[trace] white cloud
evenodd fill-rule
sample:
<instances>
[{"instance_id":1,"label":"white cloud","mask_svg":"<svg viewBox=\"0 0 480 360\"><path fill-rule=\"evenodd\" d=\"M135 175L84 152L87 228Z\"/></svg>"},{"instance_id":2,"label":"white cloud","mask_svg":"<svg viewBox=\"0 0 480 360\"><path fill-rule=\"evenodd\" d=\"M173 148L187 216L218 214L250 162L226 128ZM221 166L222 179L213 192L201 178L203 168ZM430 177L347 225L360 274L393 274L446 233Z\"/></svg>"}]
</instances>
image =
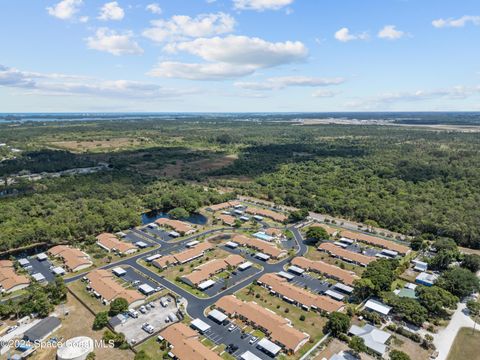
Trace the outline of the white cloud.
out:
<instances>
[{"instance_id":1,"label":"white cloud","mask_svg":"<svg viewBox=\"0 0 480 360\"><path fill-rule=\"evenodd\" d=\"M88 16L83 16L79 18L79 22L84 23L88 22L89 18Z\"/></svg>"},{"instance_id":2,"label":"white cloud","mask_svg":"<svg viewBox=\"0 0 480 360\"><path fill-rule=\"evenodd\" d=\"M291 42L291 41L272 43L259 38L251 38L244 36L235 36L231 35L226 37L200 38L191 41L167 44L164 48L165 52L173 54L183 51L199 57L206 63L187 63L172 61L160 62L148 75L196 80L224 80L253 74L257 70L302 61L307 57L308 51L302 42Z\"/></svg>"},{"instance_id":3,"label":"white cloud","mask_svg":"<svg viewBox=\"0 0 480 360\"><path fill-rule=\"evenodd\" d=\"M83 4L83 0L63 0L58 3L52 7L47 7L48 14L55 17L59 19L66 20L71 19L79 10L79 9Z\"/></svg>"},{"instance_id":4,"label":"white cloud","mask_svg":"<svg viewBox=\"0 0 480 360\"><path fill-rule=\"evenodd\" d=\"M98 19L106 21L110 20L114 20L118 21L123 19L125 14L124 11L119 5L117 1L112 1L114 2L105 3L100 10L100 15L99 13Z\"/></svg>"},{"instance_id":5,"label":"white cloud","mask_svg":"<svg viewBox=\"0 0 480 360\"><path fill-rule=\"evenodd\" d=\"M405 32L398 30L397 30L395 25L387 25L379 31L377 35L378 37L383 39L394 40L399 39L405 36Z\"/></svg>"},{"instance_id":6,"label":"white cloud","mask_svg":"<svg viewBox=\"0 0 480 360\"><path fill-rule=\"evenodd\" d=\"M458 28L459 27L463 27L469 23L471 23L474 25L480 26L480 16L476 16L466 15L459 18L454 18L442 19L444 18L437 19L432 21L432 25L437 28L454 27Z\"/></svg>"},{"instance_id":7,"label":"white cloud","mask_svg":"<svg viewBox=\"0 0 480 360\"><path fill-rule=\"evenodd\" d=\"M129 31L122 33L117 33L116 31L105 28L100 28L96 31L95 35L86 39L88 48L100 51L108 52L116 56L128 54L142 54L143 50L133 38L133 33Z\"/></svg>"},{"instance_id":8,"label":"white cloud","mask_svg":"<svg viewBox=\"0 0 480 360\"><path fill-rule=\"evenodd\" d=\"M258 11L271 10L278 10L293 3L295 0L233 0L234 4L234 8L240 10L254 10Z\"/></svg>"},{"instance_id":9,"label":"white cloud","mask_svg":"<svg viewBox=\"0 0 480 360\"><path fill-rule=\"evenodd\" d=\"M209 38L199 38L192 41L169 44L163 48L164 50L171 53L182 51L198 56L207 61L250 66L258 68L266 68L301 61L305 59L308 54L308 50L302 42L296 41L289 41L272 43L259 38L253 37L231 35L223 38L219 37Z\"/></svg>"},{"instance_id":10,"label":"white cloud","mask_svg":"<svg viewBox=\"0 0 480 360\"><path fill-rule=\"evenodd\" d=\"M184 15L177 15L168 20L157 20L151 21L152 27L147 29L143 32L143 36L157 42L185 40L189 38L206 37L232 32L235 26L235 19L227 14L221 12L213 14L203 14L199 15L194 18Z\"/></svg>"},{"instance_id":11,"label":"white cloud","mask_svg":"<svg viewBox=\"0 0 480 360\"><path fill-rule=\"evenodd\" d=\"M338 85L346 81L342 78L320 78L301 76L287 76L281 77L269 78L262 82L236 82L235 86L245 89L252 90L278 90L293 86L302 87L317 87Z\"/></svg>"},{"instance_id":12,"label":"white cloud","mask_svg":"<svg viewBox=\"0 0 480 360\"><path fill-rule=\"evenodd\" d=\"M177 78L192 80L224 80L231 79L252 74L256 69L256 67L250 66L239 66L226 63L185 63L179 62L168 61L164 62L160 62L147 74L154 77Z\"/></svg>"},{"instance_id":13,"label":"white cloud","mask_svg":"<svg viewBox=\"0 0 480 360\"><path fill-rule=\"evenodd\" d=\"M347 42L355 40L365 40L369 39L369 36L367 32L360 33L358 34L354 34L350 33L350 30L346 27L344 27L340 29L334 34L335 39L342 42Z\"/></svg>"},{"instance_id":14,"label":"white cloud","mask_svg":"<svg viewBox=\"0 0 480 360\"><path fill-rule=\"evenodd\" d=\"M162 13L162 10L158 3L151 3L146 6L146 10L152 13L152 14L156 14L158 15Z\"/></svg>"},{"instance_id":15,"label":"white cloud","mask_svg":"<svg viewBox=\"0 0 480 360\"><path fill-rule=\"evenodd\" d=\"M29 72L15 69L0 65L0 87L4 87L21 89L27 91L31 94L46 95L77 95L122 98L151 99L156 99L178 97L185 95L195 94L200 91L196 89L187 89L189 90L164 88L156 84L124 80L104 80L72 75Z\"/></svg>"},{"instance_id":16,"label":"white cloud","mask_svg":"<svg viewBox=\"0 0 480 360\"><path fill-rule=\"evenodd\" d=\"M330 98L335 96L340 93L337 91L321 90L317 90L312 93L312 97L317 98Z\"/></svg>"}]
</instances>

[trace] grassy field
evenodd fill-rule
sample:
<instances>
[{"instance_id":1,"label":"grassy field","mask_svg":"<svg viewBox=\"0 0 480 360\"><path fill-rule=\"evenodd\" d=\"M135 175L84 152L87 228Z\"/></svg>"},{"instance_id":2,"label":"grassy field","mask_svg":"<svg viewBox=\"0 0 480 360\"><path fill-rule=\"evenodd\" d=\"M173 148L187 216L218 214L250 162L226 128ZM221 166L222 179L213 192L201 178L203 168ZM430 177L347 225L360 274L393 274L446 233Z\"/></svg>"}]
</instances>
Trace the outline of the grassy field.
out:
<instances>
[{"instance_id":1,"label":"grassy field","mask_svg":"<svg viewBox=\"0 0 480 360\"><path fill-rule=\"evenodd\" d=\"M108 310L108 306L103 305L100 300L90 295L90 294L86 289L86 284L79 280L69 283L68 288L76 294L91 310L97 313Z\"/></svg>"},{"instance_id":2,"label":"grassy field","mask_svg":"<svg viewBox=\"0 0 480 360\"><path fill-rule=\"evenodd\" d=\"M68 308L69 315L62 317L62 327L51 335L66 340L78 336L87 336L97 341L101 339L104 331L103 330L97 331L92 330L92 326L94 319L93 315L76 299L70 294L66 305L61 305L56 309L58 314L63 314ZM133 360L134 356L133 352L129 350L122 350L105 347L95 347L96 359L109 360ZM55 348L44 347L43 349L39 349L31 358L33 360L50 360L55 358Z\"/></svg>"},{"instance_id":3,"label":"grassy field","mask_svg":"<svg viewBox=\"0 0 480 360\"><path fill-rule=\"evenodd\" d=\"M269 309L281 316L291 320L293 327L303 332L310 334L310 341L299 351L294 356L285 357L289 359L298 359L317 341L323 336L323 328L327 320L327 319L312 311L306 311L298 307L288 303L277 297L270 295L267 290L262 287L255 285L253 288L253 294L248 294L249 290L246 288L241 290L235 294L238 298L247 301L255 301L261 306ZM301 315L305 315L305 321L300 320Z\"/></svg>"},{"instance_id":4,"label":"grassy field","mask_svg":"<svg viewBox=\"0 0 480 360\"><path fill-rule=\"evenodd\" d=\"M450 350L447 360L462 360L479 359L480 357L479 350L480 352L480 331L475 331L475 333L472 333L472 329L466 328L461 328L457 335L453 344Z\"/></svg>"}]
</instances>

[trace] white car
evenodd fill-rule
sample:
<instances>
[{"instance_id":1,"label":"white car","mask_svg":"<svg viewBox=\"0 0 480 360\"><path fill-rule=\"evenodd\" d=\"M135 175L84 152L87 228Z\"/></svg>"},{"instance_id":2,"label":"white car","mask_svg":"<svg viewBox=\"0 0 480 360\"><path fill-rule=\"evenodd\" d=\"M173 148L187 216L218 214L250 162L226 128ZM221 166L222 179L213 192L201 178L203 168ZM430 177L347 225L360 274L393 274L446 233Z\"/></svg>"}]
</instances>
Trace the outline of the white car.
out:
<instances>
[{"instance_id":1,"label":"white car","mask_svg":"<svg viewBox=\"0 0 480 360\"><path fill-rule=\"evenodd\" d=\"M254 344L258 339L257 337L253 336L252 337L249 341L250 344Z\"/></svg>"},{"instance_id":2,"label":"white car","mask_svg":"<svg viewBox=\"0 0 480 360\"><path fill-rule=\"evenodd\" d=\"M152 327L151 325L147 323L143 323L142 325L142 329L146 332L150 334L152 334L154 331L153 325Z\"/></svg>"},{"instance_id":3,"label":"white car","mask_svg":"<svg viewBox=\"0 0 480 360\"><path fill-rule=\"evenodd\" d=\"M143 314L144 314L148 311L147 310L145 306L141 306L139 309L139 311Z\"/></svg>"},{"instance_id":4,"label":"white car","mask_svg":"<svg viewBox=\"0 0 480 360\"><path fill-rule=\"evenodd\" d=\"M234 330L236 327L236 326L232 324L228 329L229 332L230 330L230 332Z\"/></svg>"}]
</instances>

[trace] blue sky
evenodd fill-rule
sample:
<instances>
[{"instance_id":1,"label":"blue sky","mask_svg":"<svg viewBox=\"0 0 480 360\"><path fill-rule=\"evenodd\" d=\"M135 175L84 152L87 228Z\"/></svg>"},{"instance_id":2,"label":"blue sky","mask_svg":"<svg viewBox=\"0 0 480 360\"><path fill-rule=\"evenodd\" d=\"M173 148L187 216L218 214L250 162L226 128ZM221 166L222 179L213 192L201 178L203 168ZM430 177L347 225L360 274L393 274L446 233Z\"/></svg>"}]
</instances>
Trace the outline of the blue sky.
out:
<instances>
[{"instance_id":1,"label":"blue sky","mask_svg":"<svg viewBox=\"0 0 480 360\"><path fill-rule=\"evenodd\" d=\"M0 112L46 112L91 111L95 112L136 111L392 111L480 110L480 2L476 0L170 0L102 0L17 0L0 2Z\"/></svg>"}]
</instances>

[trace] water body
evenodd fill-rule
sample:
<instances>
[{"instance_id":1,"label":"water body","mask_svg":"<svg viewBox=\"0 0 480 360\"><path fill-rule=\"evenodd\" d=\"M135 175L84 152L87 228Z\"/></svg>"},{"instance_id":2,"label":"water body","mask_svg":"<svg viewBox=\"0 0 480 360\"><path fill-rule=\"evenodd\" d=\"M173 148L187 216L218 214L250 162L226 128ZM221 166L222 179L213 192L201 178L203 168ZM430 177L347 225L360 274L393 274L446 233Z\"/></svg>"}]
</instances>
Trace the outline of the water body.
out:
<instances>
[{"instance_id":1,"label":"water body","mask_svg":"<svg viewBox=\"0 0 480 360\"><path fill-rule=\"evenodd\" d=\"M170 217L167 213L163 212L156 211L152 211L147 213L142 214L142 224L147 224L153 222L158 219L161 218L170 218ZM187 218L182 219L180 220L185 221L198 225L204 225L206 224L208 220L204 215L200 214L193 214Z\"/></svg>"}]
</instances>

